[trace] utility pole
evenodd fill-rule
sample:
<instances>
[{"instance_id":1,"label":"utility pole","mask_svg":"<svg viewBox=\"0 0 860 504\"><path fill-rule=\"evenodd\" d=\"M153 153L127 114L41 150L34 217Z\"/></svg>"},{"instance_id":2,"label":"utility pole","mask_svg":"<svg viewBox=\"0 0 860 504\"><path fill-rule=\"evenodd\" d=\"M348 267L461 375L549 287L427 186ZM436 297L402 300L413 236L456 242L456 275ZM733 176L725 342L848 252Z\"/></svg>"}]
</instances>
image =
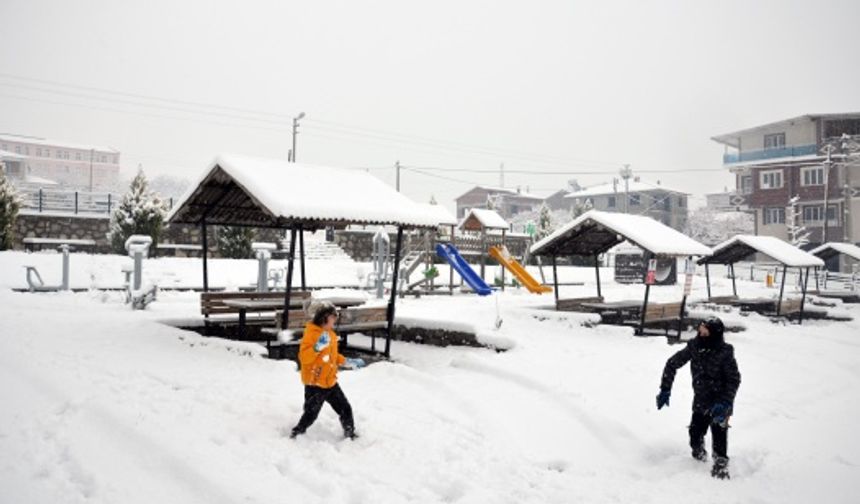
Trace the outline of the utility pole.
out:
<instances>
[{"instance_id":1,"label":"utility pole","mask_svg":"<svg viewBox=\"0 0 860 504\"><path fill-rule=\"evenodd\" d=\"M298 132L299 120L305 117L305 113L301 112L299 115L293 118L292 133L292 148L290 152L290 161L294 163L296 160L296 139Z\"/></svg>"},{"instance_id":2,"label":"utility pole","mask_svg":"<svg viewBox=\"0 0 860 504\"><path fill-rule=\"evenodd\" d=\"M89 172L89 192L92 193L93 191L93 167L94 149L91 149Z\"/></svg>"},{"instance_id":3,"label":"utility pole","mask_svg":"<svg viewBox=\"0 0 860 504\"><path fill-rule=\"evenodd\" d=\"M501 188L504 188L504 163L500 163L500 176L499 183Z\"/></svg>"},{"instance_id":4,"label":"utility pole","mask_svg":"<svg viewBox=\"0 0 860 504\"><path fill-rule=\"evenodd\" d=\"M395 164L396 172L396 188L397 192L400 192L400 178L401 166L399 160L397 160Z\"/></svg>"},{"instance_id":5,"label":"utility pole","mask_svg":"<svg viewBox=\"0 0 860 504\"><path fill-rule=\"evenodd\" d=\"M829 184L829 180L830 170L832 166L832 153L835 147L829 143L823 147L827 157L824 163L824 176L823 219L824 219L822 231L822 244L827 243L828 225Z\"/></svg>"},{"instance_id":6,"label":"utility pole","mask_svg":"<svg viewBox=\"0 0 860 504\"><path fill-rule=\"evenodd\" d=\"M624 164L622 169L620 171L620 176L624 179L625 185L625 199L624 212L629 214L629 180L632 175L632 171L629 164Z\"/></svg>"}]
</instances>

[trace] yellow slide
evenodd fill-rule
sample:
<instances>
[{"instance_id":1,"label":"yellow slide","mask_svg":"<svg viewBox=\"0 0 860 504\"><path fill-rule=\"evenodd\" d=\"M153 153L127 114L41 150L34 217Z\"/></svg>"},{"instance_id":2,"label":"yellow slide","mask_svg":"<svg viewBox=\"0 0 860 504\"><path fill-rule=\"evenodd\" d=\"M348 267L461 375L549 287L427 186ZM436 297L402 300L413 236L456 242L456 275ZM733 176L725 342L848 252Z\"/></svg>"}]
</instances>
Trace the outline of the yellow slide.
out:
<instances>
[{"instance_id":1,"label":"yellow slide","mask_svg":"<svg viewBox=\"0 0 860 504\"><path fill-rule=\"evenodd\" d=\"M516 277L519 282L527 288L530 292L540 294L553 291L552 287L542 285L533 277L525 269L517 260L512 257L505 246L492 246L489 251L489 255L495 259Z\"/></svg>"}]
</instances>

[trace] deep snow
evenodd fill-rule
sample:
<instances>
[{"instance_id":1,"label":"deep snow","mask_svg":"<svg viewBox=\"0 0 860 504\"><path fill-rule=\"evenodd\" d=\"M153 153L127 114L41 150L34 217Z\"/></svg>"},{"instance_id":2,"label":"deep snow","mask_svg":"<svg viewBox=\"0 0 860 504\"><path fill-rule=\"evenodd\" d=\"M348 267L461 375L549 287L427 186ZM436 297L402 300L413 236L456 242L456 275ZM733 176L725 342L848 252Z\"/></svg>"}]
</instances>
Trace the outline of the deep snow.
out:
<instances>
[{"instance_id":1,"label":"deep snow","mask_svg":"<svg viewBox=\"0 0 860 504\"><path fill-rule=\"evenodd\" d=\"M775 324L761 317L724 313L724 319L747 328L726 338L734 345L743 377L729 439L732 481L712 481L706 465L691 460L685 439L691 398L689 370L679 371L669 408L657 412L654 401L664 361L680 347L667 345L665 338L637 338L629 328L585 325L592 316L544 310L553 300L514 289L498 296L503 325L495 330L496 299L464 295L402 300L398 306L398 319L472 328L482 340L510 349L504 352L464 347L441 348L394 342L391 361L339 375L354 409L361 438L355 442L342 440L335 415L327 408L305 436L294 441L285 436L301 412L302 388L294 363L260 358L257 345L206 338L162 324L158 320L197 316L197 293L164 291L146 312L131 312L117 293L20 294L8 289L23 286L23 263L39 263L47 283L60 276L58 255L0 252L0 503L105 502L349 502L855 502L860 485L860 442L854 432L860 409L860 307L847 305L835 308L856 318L851 322L808 322L802 326ZM72 286L121 282L120 256L73 256ZM197 259L146 260L145 278L160 284L200 285ZM308 264L308 280L320 284L357 284L356 264L321 261ZM212 261L213 284L251 285L255 269L254 261ZM563 295L594 295L593 269L561 268L565 280L585 280L586 286L564 288ZM606 271L603 294L609 299L641 297L642 288L612 284ZM738 290L747 295L773 295L762 284L740 281ZM680 286L652 288L655 299L678 299ZM730 283L711 270L716 291L730 291ZM695 277L694 296L703 296L704 278Z\"/></svg>"}]
</instances>

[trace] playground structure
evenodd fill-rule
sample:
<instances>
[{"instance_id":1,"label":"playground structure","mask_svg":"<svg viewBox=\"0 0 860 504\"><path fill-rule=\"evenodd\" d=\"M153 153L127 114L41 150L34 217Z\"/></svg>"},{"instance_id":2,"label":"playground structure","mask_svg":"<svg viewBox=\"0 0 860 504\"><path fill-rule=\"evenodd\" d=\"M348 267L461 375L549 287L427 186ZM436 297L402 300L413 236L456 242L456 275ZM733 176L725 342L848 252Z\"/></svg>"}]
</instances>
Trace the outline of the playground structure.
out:
<instances>
[{"instance_id":1,"label":"playground structure","mask_svg":"<svg viewBox=\"0 0 860 504\"><path fill-rule=\"evenodd\" d=\"M26 273L26 279L30 292L47 292L66 291L70 290L70 245L67 243L61 243L58 248L62 255L62 280L60 286L46 286L35 265L25 265Z\"/></svg>"},{"instance_id":2,"label":"playground structure","mask_svg":"<svg viewBox=\"0 0 860 504\"><path fill-rule=\"evenodd\" d=\"M251 247L258 262L256 288L257 292L267 292L270 290L269 285L269 280L274 280L275 286L279 282L281 270L277 269L269 270L269 262L272 256L272 251L277 249L276 243L253 242Z\"/></svg>"},{"instance_id":3,"label":"playground structure","mask_svg":"<svg viewBox=\"0 0 860 504\"><path fill-rule=\"evenodd\" d=\"M449 243L439 243L436 247L436 251L438 255L448 262L452 269L456 271L466 283L479 295L483 296L491 294L493 291L486 283L481 276L477 274L465 260L454 245Z\"/></svg>"},{"instance_id":4,"label":"playground structure","mask_svg":"<svg viewBox=\"0 0 860 504\"><path fill-rule=\"evenodd\" d=\"M529 292L539 294L552 292L552 287L543 285L527 272L523 265L518 262L510 253L505 245L495 246L490 248L489 253L490 257L496 259L503 268L511 272L514 276Z\"/></svg>"},{"instance_id":5,"label":"playground structure","mask_svg":"<svg viewBox=\"0 0 860 504\"><path fill-rule=\"evenodd\" d=\"M131 305L133 309L145 309L151 302L155 301L157 293L157 286L153 285L143 290L142 274L143 272L143 261L148 255L150 247L152 243L152 238L147 235L132 235L125 241L125 248L129 255L133 260L133 270L124 269L126 284L126 303Z\"/></svg>"}]
</instances>

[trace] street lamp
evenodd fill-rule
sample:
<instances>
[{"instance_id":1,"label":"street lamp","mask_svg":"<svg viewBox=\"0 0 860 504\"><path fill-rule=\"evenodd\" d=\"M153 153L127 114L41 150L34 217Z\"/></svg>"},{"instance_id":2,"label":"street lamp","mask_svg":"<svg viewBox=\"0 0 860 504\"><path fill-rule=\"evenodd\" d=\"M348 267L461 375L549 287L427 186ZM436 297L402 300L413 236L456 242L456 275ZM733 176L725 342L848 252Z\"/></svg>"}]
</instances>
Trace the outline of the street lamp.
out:
<instances>
[{"instance_id":1,"label":"street lamp","mask_svg":"<svg viewBox=\"0 0 860 504\"><path fill-rule=\"evenodd\" d=\"M292 146L290 159L291 163L296 161L296 138L298 131L298 121L305 117L305 113L301 112L297 116L293 118L292 135Z\"/></svg>"}]
</instances>

